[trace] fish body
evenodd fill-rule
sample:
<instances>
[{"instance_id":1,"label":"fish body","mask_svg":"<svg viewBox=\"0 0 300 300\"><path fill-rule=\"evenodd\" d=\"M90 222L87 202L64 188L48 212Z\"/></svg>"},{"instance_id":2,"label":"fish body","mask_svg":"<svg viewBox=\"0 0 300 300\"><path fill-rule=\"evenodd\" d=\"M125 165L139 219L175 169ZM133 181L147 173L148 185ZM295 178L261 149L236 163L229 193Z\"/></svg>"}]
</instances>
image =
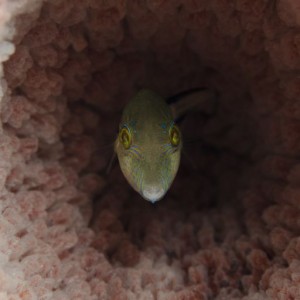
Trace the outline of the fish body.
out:
<instances>
[{"instance_id":1,"label":"fish body","mask_svg":"<svg viewBox=\"0 0 300 300\"><path fill-rule=\"evenodd\" d=\"M141 90L128 104L124 109L119 129L119 135L115 142L115 148L121 169L125 177L131 186L144 198L152 202L160 200L168 190L174 179L179 168L182 144L182 140L180 130L174 122L174 118L170 108L163 98L149 90Z\"/></svg>"},{"instance_id":2,"label":"fish body","mask_svg":"<svg viewBox=\"0 0 300 300\"><path fill-rule=\"evenodd\" d=\"M168 102L164 99L152 91L144 89L137 93L127 105L123 112L119 128L119 133L114 145L115 152L116 152L122 172L129 183L144 199L153 202L160 200L166 193L170 187L177 173L180 164L182 145L182 135L179 129L174 120L182 120L186 112L191 111L200 107L207 111L211 110L212 104L215 97L214 92L204 89L193 90L192 93L182 93L177 96L170 98Z\"/></svg>"}]
</instances>

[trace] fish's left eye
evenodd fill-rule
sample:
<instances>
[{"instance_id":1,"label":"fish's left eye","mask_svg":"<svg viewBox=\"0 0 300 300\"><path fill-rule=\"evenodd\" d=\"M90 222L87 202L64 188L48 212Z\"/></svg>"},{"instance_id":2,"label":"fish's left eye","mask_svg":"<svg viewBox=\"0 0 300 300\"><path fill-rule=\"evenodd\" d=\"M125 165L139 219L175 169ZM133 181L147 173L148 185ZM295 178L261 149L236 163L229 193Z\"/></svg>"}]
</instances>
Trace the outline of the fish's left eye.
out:
<instances>
[{"instance_id":1,"label":"fish's left eye","mask_svg":"<svg viewBox=\"0 0 300 300\"><path fill-rule=\"evenodd\" d=\"M131 134L128 128L127 127L123 127L120 131L119 134L119 139L121 143L126 150L129 149L132 143L132 139Z\"/></svg>"},{"instance_id":2,"label":"fish's left eye","mask_svg":"<svg viewBox=\"0 0 300 300\"><path fill-rule=\"evenodd\" d=\"M180 143L181 140L179 128L175 125L174 125L170 128L169 135L170 141L172 145L172 146L177 147Z\"/></svg>"}]
</instances>

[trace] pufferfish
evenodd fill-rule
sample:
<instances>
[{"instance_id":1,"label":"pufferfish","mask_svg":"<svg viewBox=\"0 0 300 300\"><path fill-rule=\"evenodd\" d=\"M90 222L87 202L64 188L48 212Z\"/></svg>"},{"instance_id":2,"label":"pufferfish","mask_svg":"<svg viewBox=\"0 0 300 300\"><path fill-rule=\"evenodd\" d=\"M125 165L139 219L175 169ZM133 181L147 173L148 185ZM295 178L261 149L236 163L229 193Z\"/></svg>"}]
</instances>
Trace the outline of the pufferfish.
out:
<instances>
[{"instance_id":1,"label":"pufferfish","mask_svg":"<svg viewBox=\"0 0 300 300\"><path fill-rule=\"evenodd\" d=\"M142 89L132 98L124 109L119 128L119 132L114 145L114 149L118 159L121 170L126 179L131 186L136 191L145 199L153 203L163 198L173 182L179 168L183 143L182 140L182 134L177 124L185 115L189 111L198 110L199 105L202 109L210 109L214 106L215 92L207 89L199 89L181 93L173 97L166 101L160 96L151 90Z\"/></svg>"}]
</instances>

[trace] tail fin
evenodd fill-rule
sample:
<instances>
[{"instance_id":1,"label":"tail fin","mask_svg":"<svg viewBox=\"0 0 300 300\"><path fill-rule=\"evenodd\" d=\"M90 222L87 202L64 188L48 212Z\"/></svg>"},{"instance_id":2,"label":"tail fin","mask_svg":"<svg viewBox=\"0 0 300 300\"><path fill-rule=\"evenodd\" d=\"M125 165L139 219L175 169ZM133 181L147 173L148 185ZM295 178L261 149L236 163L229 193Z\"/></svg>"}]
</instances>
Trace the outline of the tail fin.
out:
<instances>
[{"instance_id":1,"label":"tail fin","mask_svg":"<svg viewBox=\"0 0 300 300\"><path fill-rule=\"evenodd\" d=\"M206 116L210 116L214 114L216 110L217 106L218 93L214 90L205 88L197 88L186 91L182 92L167 99L167 103L170 105L175 121L180 123L185 117L188 112L198 111L202 113Z\"/></svg>"}]
</instances>

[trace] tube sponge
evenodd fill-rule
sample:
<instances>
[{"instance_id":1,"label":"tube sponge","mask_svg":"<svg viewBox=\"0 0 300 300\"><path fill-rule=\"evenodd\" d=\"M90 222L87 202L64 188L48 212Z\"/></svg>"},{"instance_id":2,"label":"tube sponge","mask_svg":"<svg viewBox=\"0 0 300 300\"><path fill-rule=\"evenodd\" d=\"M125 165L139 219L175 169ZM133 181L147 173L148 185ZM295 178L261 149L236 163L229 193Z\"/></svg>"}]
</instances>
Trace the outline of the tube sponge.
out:
<instances>
[{"instance_id":1,"label":"tube sponge","mask_svg":"<svg viewBox=\"0 0 300 300\"><path fill-rule=\"evenodd\" d=\"M299 157L300 145L299 99L300 85L300 6L296 0L281 0L276 2L260 0L217 1L149 0L78 1L4 0L0 5L1 118L0 145L0 279L0 299L18 300L111 299L240 299L249 300L272 299L299 299L300 169ZM207 120L196 112L189 116L182 127L186 140L200 139L202 143L186 144L185 150L192 163L184 159L176 181L164 200L155 205L143 201L126 183L117 165L107 176L105 170L113 151L112 147L123 107L140 87L151 88L166 98L183 90L202 86L216 88L220 94L217 112Z\"/></svg>"}]
</instances>

